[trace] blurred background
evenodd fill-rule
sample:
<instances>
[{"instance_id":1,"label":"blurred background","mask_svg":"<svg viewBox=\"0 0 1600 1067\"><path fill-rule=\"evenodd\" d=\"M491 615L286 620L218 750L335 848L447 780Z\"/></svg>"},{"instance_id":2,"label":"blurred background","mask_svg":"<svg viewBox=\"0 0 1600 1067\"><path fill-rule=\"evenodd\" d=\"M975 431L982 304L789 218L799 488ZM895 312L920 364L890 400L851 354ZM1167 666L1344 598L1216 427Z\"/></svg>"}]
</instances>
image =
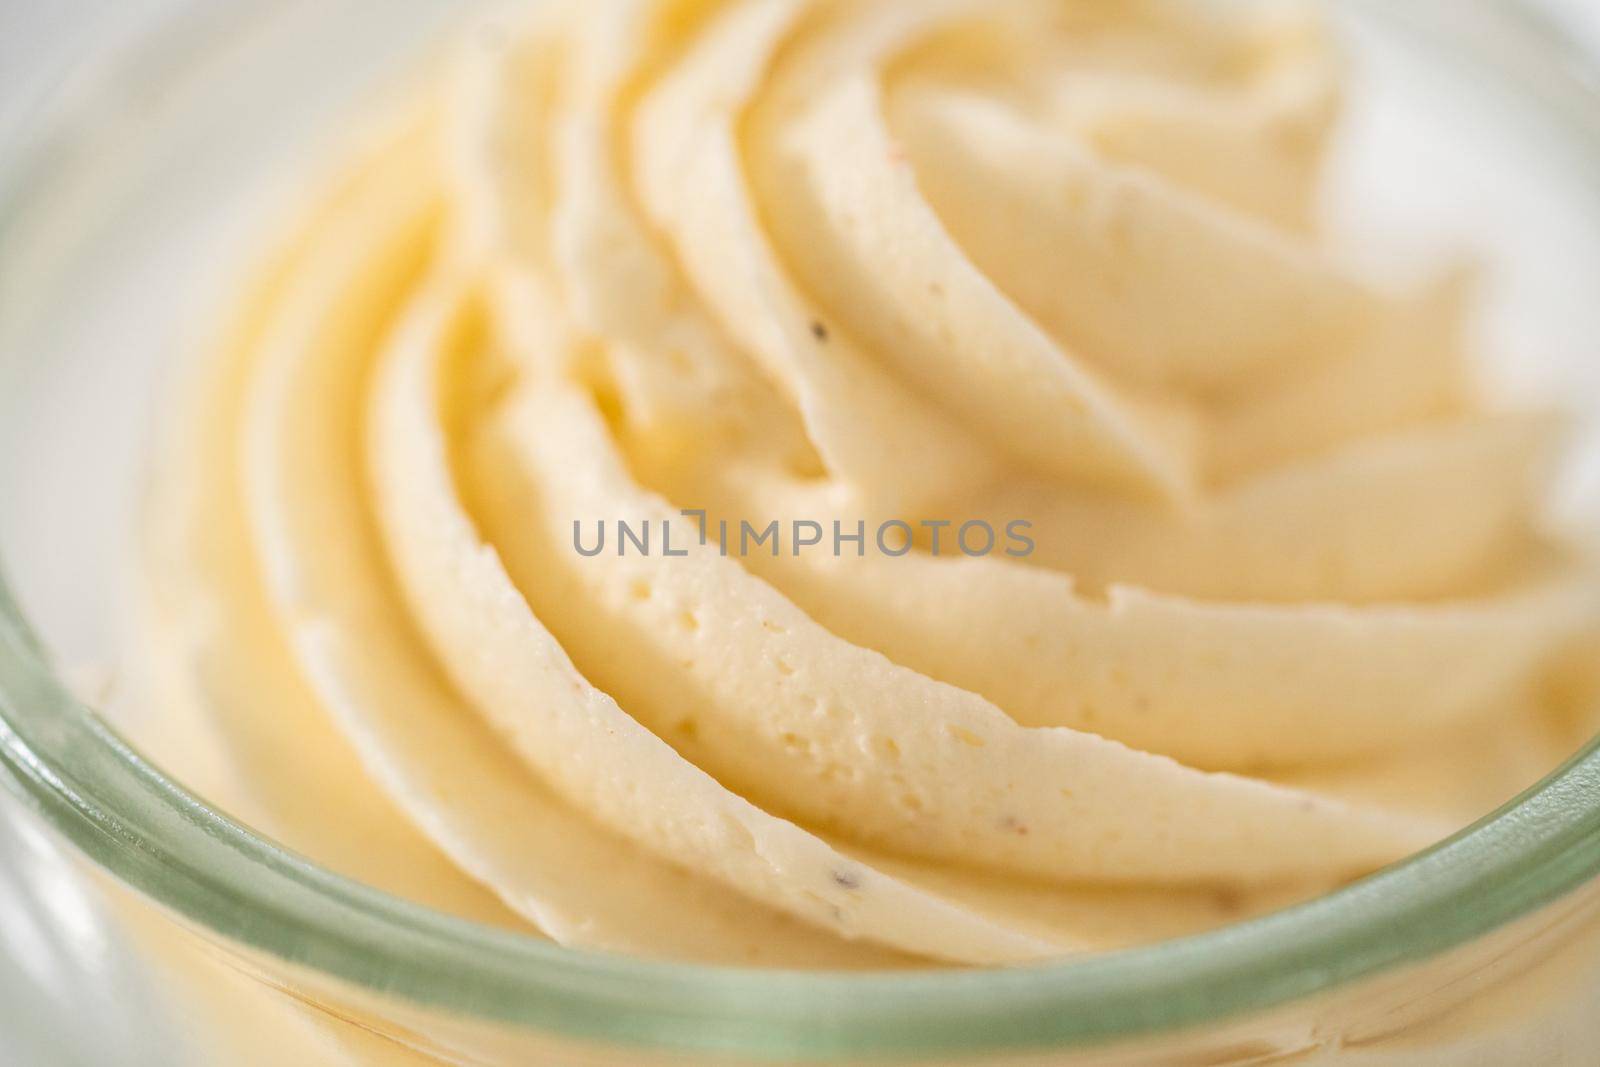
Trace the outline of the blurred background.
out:
<instances>
[{"instance_id":1,"label":"blurred background","mask_svg":"<svg viewBox=\"0 0 1600 1067\"><path fill-rule=\"evenodd\" d=\"M41 104L92 63L93 57L160 19L164 13L182 5L182 0L0 0L0 151L35 117ZM1600 58L1600 4L1594 0L1394 0L1399 3L1445 3L1455 6L1491 9L1520 6L1535 9L1553 28L1569 36L1574 44Z\"/></svg>"}]
</instances>

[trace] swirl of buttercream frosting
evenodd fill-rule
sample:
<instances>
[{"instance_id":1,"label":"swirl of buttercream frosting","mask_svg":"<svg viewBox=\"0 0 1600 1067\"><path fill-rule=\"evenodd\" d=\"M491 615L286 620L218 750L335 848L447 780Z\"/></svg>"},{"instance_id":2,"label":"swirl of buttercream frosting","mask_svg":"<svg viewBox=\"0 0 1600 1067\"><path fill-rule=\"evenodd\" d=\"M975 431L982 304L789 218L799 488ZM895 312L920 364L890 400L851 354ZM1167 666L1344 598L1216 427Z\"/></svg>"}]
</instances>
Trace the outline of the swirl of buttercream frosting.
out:
<instances>
[{"instance_id":1,"label":"swirl of buttercream frosting","mask_svg":"<svg viewBox=\"0 0 1600 1067\"><path fill-rule=\"evenodd\" d=\"M162 490L154 568L163 644L219 731L250 818L318 860L439 907L532 928L564 944L649 955L794 966L1014 963L1196 930L1360 876L1442 837L1551 768L1569 744L1547 683L1559 656L1596 622L1595 584L1536 521L1560 420L1492 404L1473 380L1461 329L1470 289L1457 277L1412 294L1386 290L1338 262L1319 233L1317 193L1344 73L1326 27L1307 12L1144 0L608 0L541 7L525 26L490 26L334 179L245 300ZM730 552L692 533L686 509L711 524L813 523L820 543ZM1032 554L951 551L959 527L1022 521ZM575 550L574 529L676 534L673 551ZM889 522L914 534L894 551L822 534Z\"/></svg>"}]
</instances>

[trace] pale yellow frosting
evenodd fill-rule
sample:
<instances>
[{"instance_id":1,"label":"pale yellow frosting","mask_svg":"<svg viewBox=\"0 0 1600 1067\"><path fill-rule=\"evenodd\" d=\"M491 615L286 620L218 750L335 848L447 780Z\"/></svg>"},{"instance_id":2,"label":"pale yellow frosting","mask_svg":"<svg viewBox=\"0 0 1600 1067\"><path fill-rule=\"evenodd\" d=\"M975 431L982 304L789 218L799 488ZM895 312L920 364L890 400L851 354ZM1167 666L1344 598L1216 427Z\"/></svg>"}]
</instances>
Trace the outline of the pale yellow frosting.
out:
<instances>
[{"instance_id":1,"label":"pale yellow frosting","mask_svg":"<svg viewBox=\"0 0 1600 1067\"><path fill-rule=\"evenodd\" d=\"M355 154L247 298L157 496L149 626L166 703L196 716L188 776L210 797L319 861L437 907L538 930L563 944L661 956L799 966L1015 963L1197 930L1362 875L1444 836L1536 779L1576 743L1548 682L1557 657L1596 621L1595 586L1534 521L1561 423L1543 412L1500 410L1474 389L1460 330L1468 288L1454 279L1421 294L1387 293L1333 261L1317 234L1317 178L1339 110L1341 67L1325 26L1303 13L1151 0L608 0L542 7L529 25L480 27L425 100ZM684 508L721 522L906 523L920 531L915 551L736 551L688 541ZM573 525L673 523L687 555L575 551ZM1028 522L1031 556L950 552L957 527ZM922 522L951 522L938 555Z\"/></svg>"}]
</instances>

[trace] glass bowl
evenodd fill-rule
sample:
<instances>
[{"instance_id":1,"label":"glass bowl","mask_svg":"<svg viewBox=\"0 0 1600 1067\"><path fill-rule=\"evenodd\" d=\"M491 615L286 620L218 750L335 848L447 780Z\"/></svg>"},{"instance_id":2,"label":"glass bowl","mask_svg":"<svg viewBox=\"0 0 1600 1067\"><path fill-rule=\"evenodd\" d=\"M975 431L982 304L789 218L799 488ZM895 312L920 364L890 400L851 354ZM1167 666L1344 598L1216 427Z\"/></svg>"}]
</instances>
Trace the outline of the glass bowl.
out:
<instances>
[{"instance_id":1,"label":"glass bowl","mask_svg":"<svg viewBox=\"0 0 1600 1067\"><path fill-rule=\"evenodd\" d=\"M240 271L347 119L435 51L461 6L449 0L258 1L186 7L66 99L0 176L0 562L0 777L55 839L76 845L78 875L99 898L91 917L146 963L137 980L120 965L101 980L154 985L178 1033L208 1062L726 1063L793 1062L1224 1064L1278 1062L1568 1063L1585 1060L1600 1040L1600 750L1591 747L1513 803L1431 850L1314 902L1198 936L1059 964L990 972L850 976L746 971L645 962L573 951L426 910L321 870L192 796L139 753L159 748L159 722L108 700L125 560L153 431L175 368L204 342ZM1471 244L1491 263L1481 340L1506 388L1561 395L1583 415L1581 446L1556 505L1566 522L1592 522L1600 462L1600 97L1566 51L1532 25L1487 4L1351 2L1334 5L1356 56L1356 100L1331 203L1353 254L1387 270L1419 269L1431 251Z\"/></svg>"}]
</instances>

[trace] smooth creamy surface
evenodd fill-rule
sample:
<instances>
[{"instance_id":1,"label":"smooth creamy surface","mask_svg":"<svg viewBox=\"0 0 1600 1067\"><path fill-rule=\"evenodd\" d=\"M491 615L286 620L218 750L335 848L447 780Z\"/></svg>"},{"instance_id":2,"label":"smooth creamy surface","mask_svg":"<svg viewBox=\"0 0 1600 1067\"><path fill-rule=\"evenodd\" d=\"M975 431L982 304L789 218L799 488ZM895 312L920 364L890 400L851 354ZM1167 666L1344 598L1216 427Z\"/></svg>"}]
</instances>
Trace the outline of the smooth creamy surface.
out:
<instances>
[{"instance_id":1,"label":"smooth creamy surface","mask_svg":"<svg viewBox=\"0 0 1600 1067\"><path fill-rule=\"evenodd\" d=\"M540 8L530 23L481 26L405 118L371 134L260 277L198 393L155 498L147 633L170 726L164 760L205 796L321 863L425 903L582 947L725 962L824 967L1015 963L1191 932L1335 886L1438 840L1551 770L1580 739L1556 662L1597 620L1595 581L1533 521L1562 425L1546 412L1501 409L1474 389L1462 339L1471 285L1455 277L1419 294L1384 293L1330 260L1316 233L1317 176L1339 112L1340 62L1323 25L1299 10L1132 0L611 0ZM688 540L681 508L729 521L867 524L866 549L723 553ZM576 551L572 527L673 520L679 555ZM952 552L953 530L971 520L1031 522L1032 556ZM908 556L879 551L869 531L888 520L952 522L938 555L926 527Z\"/></svg>"}]
</instances>

